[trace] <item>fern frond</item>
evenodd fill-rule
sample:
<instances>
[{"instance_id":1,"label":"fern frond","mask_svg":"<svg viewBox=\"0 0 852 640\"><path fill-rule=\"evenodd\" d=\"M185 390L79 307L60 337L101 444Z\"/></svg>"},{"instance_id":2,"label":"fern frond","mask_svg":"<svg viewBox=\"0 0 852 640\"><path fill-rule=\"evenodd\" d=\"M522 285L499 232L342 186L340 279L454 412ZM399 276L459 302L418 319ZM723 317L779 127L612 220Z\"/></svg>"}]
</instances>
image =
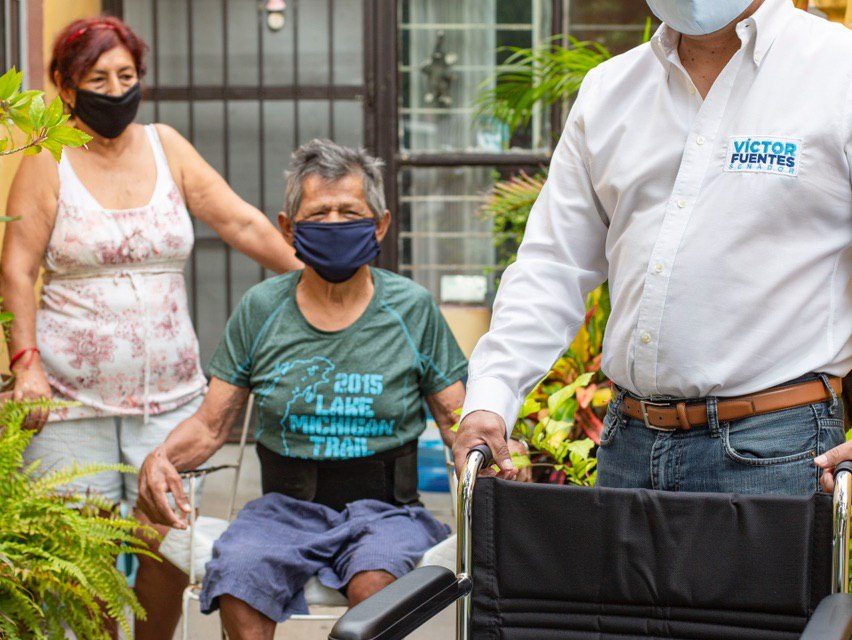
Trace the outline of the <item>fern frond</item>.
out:
<instances>
[{"instance_id":1,"label":"fern frond","mask_svg":"<svg viewBox=\"0 0 852 640\"><path fill-rule=\"evenodd\" d=\"M127 465L119 464L88 463L83 465L73 462L69 467L51 472L42 476L34 482L34 487L36 491L41 491L58 488L71 483L77 480L103 472L115 472L133 474L138 472L137 468Z\"/></svg>"},{"instance_id":2,"label":"fern frond","mask_svg":"<svg viewBox=\"0 0 852 640\"><path fill-rule=\"evenodd\" d=\"M67 484L96 473L107 471L131 473L136 470L125 465L76 465L39 476L37 464L23 465L23 454L34 433L21 428L29 409L45 404L37 401L24 403L8 402L0 406L0 638L23 640L64 638L63 622L80 639L109 640L104 618L113 618L128 637L132 632L125 612L130 611L143 618L144 612L124 576L115 566L117 556L122 553L153 556L141 536L156 537L155 531L117 513L115 505L96 493L79 494L64 488Z\"/></svg>"}]
</instances>

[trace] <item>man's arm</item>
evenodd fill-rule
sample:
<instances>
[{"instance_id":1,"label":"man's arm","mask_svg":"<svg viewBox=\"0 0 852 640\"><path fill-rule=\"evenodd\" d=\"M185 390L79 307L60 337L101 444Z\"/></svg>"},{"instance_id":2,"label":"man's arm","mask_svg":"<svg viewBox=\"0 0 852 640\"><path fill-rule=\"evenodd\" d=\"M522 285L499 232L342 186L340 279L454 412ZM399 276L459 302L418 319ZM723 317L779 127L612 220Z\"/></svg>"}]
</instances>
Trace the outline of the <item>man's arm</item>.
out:
<instances>
[{"instance_id":1,"label":"man's arm","mask_svg":"<svg viewBox=\"0 0 852 640\"><path fill-rule=\"evenodd\" d=\"M486 443L505 474L514 475L514 470L506 444L507 430L513 425L525 397L567 347L582 325L587 294L606 279L608 268L605 248L608 220L594 190L590 173L589 151L586 146L585 113L593 110L597 71L593 71L584 83L553 156L547 181L532 210L516 262L505 271L496 297L490 330L479 342L471 357L463 417L455 445L456 466L463 465L470 447Z\"/></svg>"},{"instance_id":2,"label":"man's arm","mask_svg":"<svg viewBox=\"0 0 852 640\"><path fill-rule=\"evenodd\" d=\"M428 406L440 431L442 439L446 446L452 447L455 441L456 433L450 430L458 420L457 411L462 408L465 397L465 390L462 381L457 382L438 392L425 398Z\"/></svg>"},{"instance_id":3,"label":"man's arm","mask_svg":"<svg viewBox=\"0 0 852 640\"><path fill-rule=\"evenodd\" d=\"M189 513L189 506L178 471L196 468L212 456L226 441L230 428L239 417L251 390L232 385L213 377L207 395L196 413L178 425L162 445L153 450L146 458L140 471L138 508L149 517L153 523L166 525L181 529L186 529L185 515ZM168 501L168 492L172 494L184 516L177 516Z\"/></svg>"},{"instance_id":4,"label":"man's arm","mask_svg":"<svg viewBox=\"0 0 852 640\"><path fill-rule=\"evenodd\" d=\"M456 433L451 430L452 426L458 421L457 411L464 405L465 391L462 381L458 381L445 389L426 398L427 404L439 428L443 442L448 447L453 448L456 438ZM528 447L517 440L508 440L508 455L529 453ZM516 479L526 482L531 480L531 470L528 468L523 470L518 474Z\"/></svg>"}]
</instances>

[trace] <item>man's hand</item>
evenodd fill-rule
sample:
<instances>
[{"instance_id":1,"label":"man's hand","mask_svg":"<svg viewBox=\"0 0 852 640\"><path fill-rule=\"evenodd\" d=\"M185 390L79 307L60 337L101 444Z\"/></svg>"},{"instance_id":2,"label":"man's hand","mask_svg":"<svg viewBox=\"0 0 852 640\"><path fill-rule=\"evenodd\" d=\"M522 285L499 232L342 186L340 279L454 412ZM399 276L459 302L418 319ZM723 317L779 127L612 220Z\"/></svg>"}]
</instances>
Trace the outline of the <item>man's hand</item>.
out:
<instances>
[{"instance_id":1,"label":"man's hand","mask_svg":"<svg viewBox=\"0 0 852 640\"><path fill-rule=\"evenodd\" d=\"M508 445L506 439L506 428L504 420L496 414L489 411L479 410L468 414L462 421L459 427L453 449L456 471L459 476L464 469L469 451L476 445L485 444L490 448L494 460L500 469L499 477L510 479L514 479L518 472L512 462Z\"/></svg>"},{"instance_id":2,"label":"man's hand","mask_svg":"<svg viewBox=\"0 0 852 640\"><path fill-rule=\"evenodd\" d=\"M137 506L154 524L166 525L179 529L187 529L186 516L190 511L190 506L184 491L182 481L175 467L167 458L161 449L157 448L147 456L140 470L139 477L139 495ZM173 496L175 501L183 513L183 517L178 517L169 503L168 496L169 491Z\"/></svg>"},{"instance_id":3,"label":"man's hand","mask_svg":"<svg viewBox=\"0 0 852 640\"><path fill-rule=\"evenodd\" d=\"M833 492L834 488L834 468L843 461L852 460L852 441L840 445L815 458L814 462L819 467L823 469L823 473L821 477L820 482L824 490L828 492Z\"/></svg>"},{"instance_id":4,"label":"man's hand","mask_svg":"<svg viewBox=\"0 0 852 640\"><path fill-rule=\"evenodd\" d=\"M529 449L526 444L513 438L508 443L510 454L515 455L529 455ZM532 471L531 467L526 467L518 470L516 480L520 482L532 482Z\"/></svg>"}]
</instances>

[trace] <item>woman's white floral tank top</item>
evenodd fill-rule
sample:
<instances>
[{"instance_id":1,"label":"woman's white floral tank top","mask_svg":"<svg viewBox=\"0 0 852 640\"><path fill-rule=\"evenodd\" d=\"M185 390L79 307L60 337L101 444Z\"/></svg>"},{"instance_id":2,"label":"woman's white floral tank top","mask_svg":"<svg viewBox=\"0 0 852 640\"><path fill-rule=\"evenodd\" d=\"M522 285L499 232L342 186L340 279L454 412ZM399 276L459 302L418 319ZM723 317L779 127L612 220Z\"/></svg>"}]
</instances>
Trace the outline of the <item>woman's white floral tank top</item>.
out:
<instances>
[{"instance_id":1,"label":"woman's white floral tank top","mask_svg":"<svg viewBox=\"0 0 852 640\"><path fill-rule=\"evenodd\" d=\"M190 319L183 270L194 243L193 227L186 207L171 174L156 128L151 124L144 127L156 160L157 182L149 204L135 209L105 210L78 179L65 153L59 165L60 190L55 224L46 253L44 286L37 316L37 341L49 380L58 399L73 400L81 405L51 411L51 420L117 415L150 415L172 410L204 392L206 383L200 364L198 342Z\"/></svg>"}]
</instances>

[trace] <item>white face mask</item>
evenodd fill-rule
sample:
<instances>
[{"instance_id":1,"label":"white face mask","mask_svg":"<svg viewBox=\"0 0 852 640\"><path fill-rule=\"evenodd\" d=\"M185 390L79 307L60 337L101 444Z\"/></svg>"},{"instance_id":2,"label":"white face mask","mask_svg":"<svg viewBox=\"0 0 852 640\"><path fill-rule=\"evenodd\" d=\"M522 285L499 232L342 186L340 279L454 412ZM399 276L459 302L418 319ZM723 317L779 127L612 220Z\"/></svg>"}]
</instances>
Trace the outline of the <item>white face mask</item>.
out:
<instances>
[{"instance_id":1,"label":"white face mask","mask_svg":"<svg viewBox=\"0 0 852 640\"><path fill-rule=\"evenodd\" d=\"M753 0L647 0L649 6L654 15L674 30L686 35L705 35L719 30L732 22L739 16L751 5Z\"/></svg>"}]
</instances>

